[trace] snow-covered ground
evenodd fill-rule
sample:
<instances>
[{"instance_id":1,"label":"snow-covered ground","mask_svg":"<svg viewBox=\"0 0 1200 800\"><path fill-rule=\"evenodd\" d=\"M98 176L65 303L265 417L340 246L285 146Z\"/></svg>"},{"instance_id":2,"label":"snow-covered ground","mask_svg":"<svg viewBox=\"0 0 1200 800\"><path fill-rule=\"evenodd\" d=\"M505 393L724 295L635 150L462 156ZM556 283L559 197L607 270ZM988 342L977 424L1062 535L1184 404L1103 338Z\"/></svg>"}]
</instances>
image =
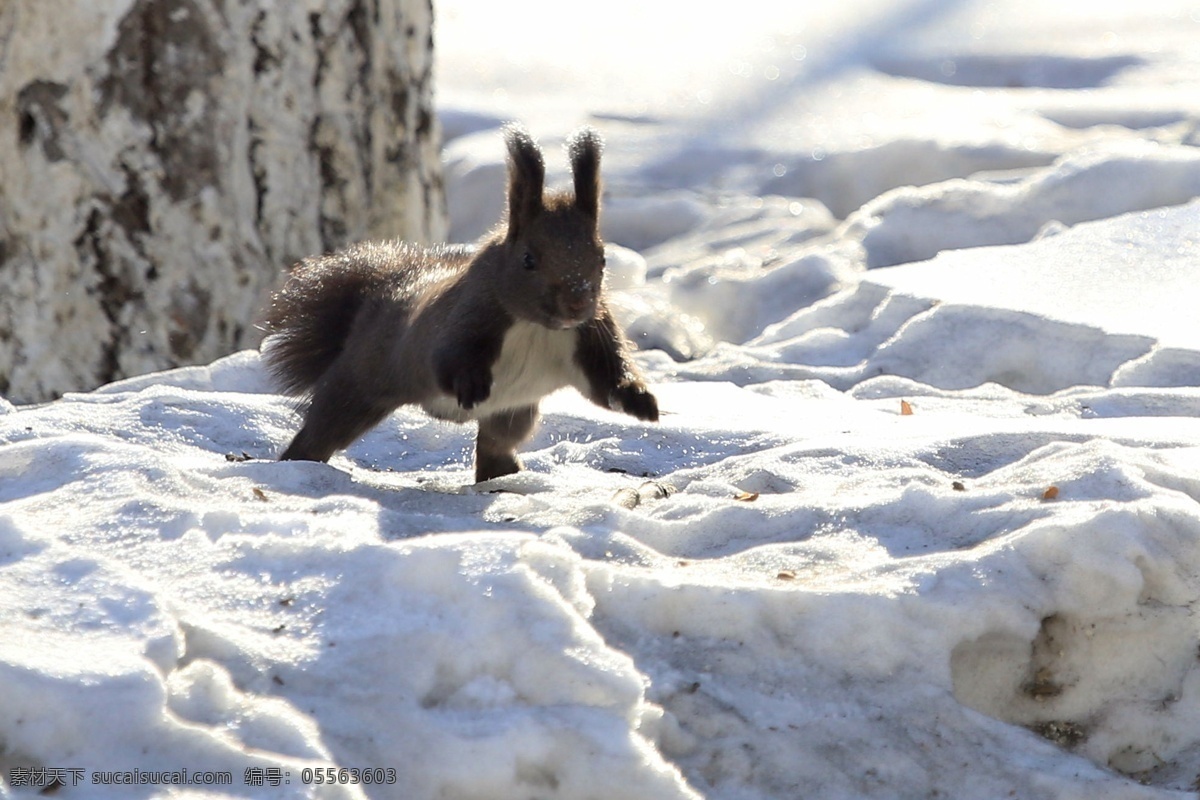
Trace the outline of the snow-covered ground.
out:
<instances>
[{"instance_id":1,"label":"snow-covered ground","mask_svg":"<svg viewBox=\"0 0 1200 800\"><path fill-rule=\"evenodd\" d=\"M555 143L582 122L606 134L606 229L613 296L665 411L660 425L639 424L563 393L549 400L523 474L470 486L471 431L404 409L327 465L272 460L299 424L290 402L274 394L253 351L194 368L136 378L37 407L0 407L0 797L31 797L57 776L55 797L686 798L1194 798L1200 779L1200 298L1200 10L1181 0L1044 5L1014 0L856 0L828 5L744 0L732 17L669 4L615 0L577 20L560 0L439 1L439 85L454 233L465 240L496 221L502 201L499 122L519 117L549 146L552 175L566 175ZM230 786L100 785L136 770L229 774Z\"/></svg>"}]
</instances>

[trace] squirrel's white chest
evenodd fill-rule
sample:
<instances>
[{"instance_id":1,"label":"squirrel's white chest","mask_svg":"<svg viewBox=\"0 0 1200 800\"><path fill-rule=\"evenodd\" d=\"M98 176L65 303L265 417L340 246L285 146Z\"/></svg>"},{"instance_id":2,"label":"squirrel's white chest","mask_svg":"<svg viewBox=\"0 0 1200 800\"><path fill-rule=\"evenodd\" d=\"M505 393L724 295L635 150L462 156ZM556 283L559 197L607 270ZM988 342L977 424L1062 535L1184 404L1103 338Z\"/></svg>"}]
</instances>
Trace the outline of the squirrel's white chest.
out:
<instances>
[{"instance_id":1,"label":"squirrel's white chest","mask_svg":"<svg viewBox=\"0 0 1200 800\"><path fill-rule=\"evenodd\" d=\"M437 417L458 421L465 421L489 416L500 411L531 405L547 395L566 386L584 387L585 378L575 359L578 333L574 330L551 330L535 323L517 322L506 333L499 356L492 368L493 380L490 395L484 402L469 410L460 408L455 399L447 395L440 395L424 404L427 411Z\"/></svg>"}]
</instances>

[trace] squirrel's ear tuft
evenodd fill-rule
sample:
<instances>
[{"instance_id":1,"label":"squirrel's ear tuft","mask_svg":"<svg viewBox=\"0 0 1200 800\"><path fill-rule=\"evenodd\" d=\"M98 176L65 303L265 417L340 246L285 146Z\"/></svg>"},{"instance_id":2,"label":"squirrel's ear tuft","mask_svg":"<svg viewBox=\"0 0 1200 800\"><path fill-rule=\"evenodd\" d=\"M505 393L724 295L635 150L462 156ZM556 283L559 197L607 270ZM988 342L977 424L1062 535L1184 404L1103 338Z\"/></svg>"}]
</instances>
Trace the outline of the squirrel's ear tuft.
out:
<instances>
[{"instance_id":1,"label":"squirrel's ear tuft","mask_svg":"<svg viewBox=\"0 0 1200 800\"><path fill-rule=\"evenodd\" d=\"M599 171L600 157L603 147L603 140L599 133L590 127L584 127L576 132L568 139L566 144L574 181L576 204L579 209L593 218L598 218L601 188Z\"/></svg>"},{"instance_id":2,"label":"squirrel's ear tuft","mask_svg":"<svg viewBox=\"0 0 1200 800\"><path fill-rule=\"evenodd\" d=\"M508 203L509 207L508 234L510 238L519 234L521 228L542 210L545 173L544 161L541 150L526 129L515 123L509 123L504 128L504 136L508 153L509 175Z\"/></svg>"}]
</instances>

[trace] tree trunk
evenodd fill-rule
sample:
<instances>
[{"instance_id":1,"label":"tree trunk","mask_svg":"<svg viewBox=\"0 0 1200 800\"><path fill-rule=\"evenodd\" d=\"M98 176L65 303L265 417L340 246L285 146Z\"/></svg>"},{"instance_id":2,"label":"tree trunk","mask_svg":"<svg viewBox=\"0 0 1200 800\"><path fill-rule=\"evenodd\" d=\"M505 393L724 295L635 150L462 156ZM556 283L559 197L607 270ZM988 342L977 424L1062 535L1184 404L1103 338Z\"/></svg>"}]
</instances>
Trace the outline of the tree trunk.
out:
<instances>
[{"instance_id":1,"label":"tree trunk","mask_svg":"<svg viewBox=\"0 0 1200 800\"><path fill-rule=\"evenodd\" d=\"M207 361L257 341L256 316L283 269L304 256L372 236L427 241L444 237L445 215L432 104L432 0L0 0L0 392L17 402L41 400L145 371Z\"/></svg>"}]
</instances>

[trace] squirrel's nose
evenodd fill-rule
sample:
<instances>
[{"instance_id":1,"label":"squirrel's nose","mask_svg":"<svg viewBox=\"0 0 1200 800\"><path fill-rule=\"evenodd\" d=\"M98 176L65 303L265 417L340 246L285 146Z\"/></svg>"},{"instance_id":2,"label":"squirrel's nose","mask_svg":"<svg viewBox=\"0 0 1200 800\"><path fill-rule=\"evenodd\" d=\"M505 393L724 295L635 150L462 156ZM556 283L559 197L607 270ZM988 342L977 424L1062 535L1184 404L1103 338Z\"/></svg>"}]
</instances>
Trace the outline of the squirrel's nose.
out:
<instances>
[{"instance_id":1,"label":"squirrel's nose","mask_svg":"<svg viewBox=\"0 0 1200 800\"><path fill-rule=\"evenodd\" d=\"M570 296L565 299L563 303L564 309L574 315L584 312L589 307L589 299L585 296Z\"/></svg>"},{"instance_id":2,"label":"squirrel's nose","mask_svg":"<svg viewBox=\"0 0 1200 800\"><path fill-rule=\"evenodd\" d=\"M574 287L566 286L561 289L559 296L559 306L563 313L572 317L579 317L590 311L595 301L594 293L587 286L580 286Z\"/></svg>"}]
</instances>

